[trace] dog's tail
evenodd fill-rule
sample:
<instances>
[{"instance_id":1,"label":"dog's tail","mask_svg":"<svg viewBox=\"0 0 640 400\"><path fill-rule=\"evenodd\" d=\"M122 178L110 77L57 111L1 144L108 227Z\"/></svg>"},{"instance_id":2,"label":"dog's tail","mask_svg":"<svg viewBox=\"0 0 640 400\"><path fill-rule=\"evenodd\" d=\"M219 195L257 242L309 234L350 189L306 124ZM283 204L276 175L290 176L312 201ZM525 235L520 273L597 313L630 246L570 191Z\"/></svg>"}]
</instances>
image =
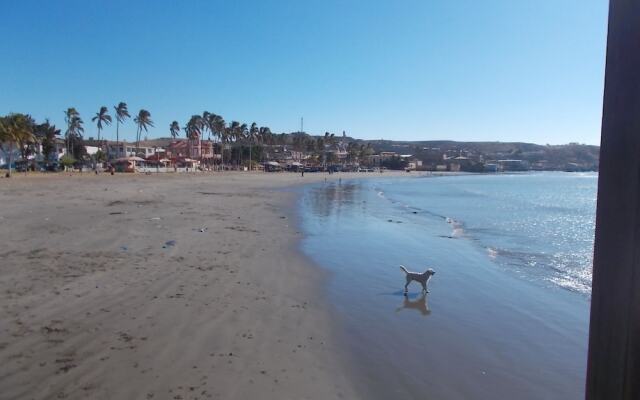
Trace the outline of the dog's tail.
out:
<instances>
[{"instance_id":1,"label":"dog's tail","mask_svg":"<svg viewBox=\"0 0 640 400\"><path fill-rule=\"evenodd\" d=\"M409 273L407 269L402 265L400 265L400 269L406 273L404 274L408 274Z\"/></svg>"}]
</instances>

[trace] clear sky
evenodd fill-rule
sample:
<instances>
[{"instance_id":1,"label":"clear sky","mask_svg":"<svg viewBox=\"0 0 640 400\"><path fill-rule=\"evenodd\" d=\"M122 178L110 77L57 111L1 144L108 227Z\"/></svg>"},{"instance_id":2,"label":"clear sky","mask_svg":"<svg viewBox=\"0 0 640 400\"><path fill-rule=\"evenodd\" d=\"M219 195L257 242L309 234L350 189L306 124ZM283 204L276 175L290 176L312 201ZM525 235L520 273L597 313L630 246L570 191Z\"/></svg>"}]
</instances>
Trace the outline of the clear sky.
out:
<instances>
[{"instance_id":1,"label":"clear sky","mask_svg":"<svg viewBox=\"0 0 640 400\"><path fill-rule=\"evenodd\" d=\"M89 118L104 104L112 110L119 100L127 102L132 113L148 108L156 125L149 137L168 136L170 121L177 120L183 125L191 115L207 110L221 115L226 119L268 126L275 132L298 130L303 115L305 131L314 134L346 132L353 137L368 139L429 140L434 139L520 141L557 144L571 142L599 144L606 38L607 0L340 0L168 1L164 0L50 1L15 0L3 2L0 29L0 113L27 112L39 120L48 117L61 128L64 124L63 109L76 106L86 123L85 137L96 135ZM135 126L129 121L123 130L127 139L135 138ZM108 137L115 137L115 125L102 132Z\"/></svg>"}]
</instances>

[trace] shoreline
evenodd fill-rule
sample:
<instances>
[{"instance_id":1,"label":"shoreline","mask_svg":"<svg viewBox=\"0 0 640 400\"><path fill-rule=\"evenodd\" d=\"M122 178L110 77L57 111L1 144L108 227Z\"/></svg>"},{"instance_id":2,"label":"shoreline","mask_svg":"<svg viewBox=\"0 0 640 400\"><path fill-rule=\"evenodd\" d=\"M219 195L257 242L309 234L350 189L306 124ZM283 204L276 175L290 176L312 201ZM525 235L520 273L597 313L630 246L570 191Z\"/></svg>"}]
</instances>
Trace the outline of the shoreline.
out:
<instances>
[{"instance_id":1,"label":"shoreline","mask_svg":"<svg viewBox=\"0 0 640 400\"><path fill-rule=\"evenodd\" d=\"M66 398L245 398L258 395L262 398L361 398L366 388L358 386L324 289L330 274L301 252L296 187L326 180L379 177L372 174L308 174L303 178L295 174L226 173L177 175L44 175L8 178L0 183L0 240L5 267L0 271L0 319L7 322L0 331L0 358L5 366L0 381L0 390L8 399L61 397ZM392 173L382 177L406 176Z\"/></svg>"}]
</instances>

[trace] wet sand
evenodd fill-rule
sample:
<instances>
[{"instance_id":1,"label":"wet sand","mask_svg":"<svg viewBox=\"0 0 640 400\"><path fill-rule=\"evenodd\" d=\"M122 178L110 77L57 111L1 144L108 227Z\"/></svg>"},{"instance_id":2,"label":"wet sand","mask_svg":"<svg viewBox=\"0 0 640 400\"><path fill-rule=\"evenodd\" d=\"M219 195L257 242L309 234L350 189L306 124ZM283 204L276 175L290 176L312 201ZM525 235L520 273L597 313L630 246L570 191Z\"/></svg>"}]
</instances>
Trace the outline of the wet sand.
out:
<instances>
[{"instance_id":1,"label":"wet sand","mask_svg":"<svg viewBox=\"0 0 640 400\"><path fill-rule=\"evenodd\" d=\"M311 265L296 247L301 236L293 219L295 193L280 189L312 181L345 179L348 175L308 174L303 178L296 174L229 173L213 175L49 175L0 179L0 322L0 391L3 399L87 398L98 399L142 399L275 398L319 399L364 397L351 379L352 375L322 292L326 274Z\"/></svg>"}]
</instances>

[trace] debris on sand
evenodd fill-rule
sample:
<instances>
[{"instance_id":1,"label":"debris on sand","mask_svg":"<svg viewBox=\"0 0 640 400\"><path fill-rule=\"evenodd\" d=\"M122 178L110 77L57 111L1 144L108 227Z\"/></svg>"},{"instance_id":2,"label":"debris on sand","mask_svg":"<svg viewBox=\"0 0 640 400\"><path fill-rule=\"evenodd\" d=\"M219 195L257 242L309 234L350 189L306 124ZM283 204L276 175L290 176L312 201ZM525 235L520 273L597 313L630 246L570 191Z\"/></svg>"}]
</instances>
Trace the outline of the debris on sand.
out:
<instances>
[{"instance_id":1,"label":"debris on sand","mask_svg":"<svg viewBox=\"0 0 640 400\"><path fill-rule=\"evenodd\" d=\"M176 245L176 241L174 240L170 240L164 243L166 244L162 247L165 248L172 247Z\"/></svg>"}]
</instances>

